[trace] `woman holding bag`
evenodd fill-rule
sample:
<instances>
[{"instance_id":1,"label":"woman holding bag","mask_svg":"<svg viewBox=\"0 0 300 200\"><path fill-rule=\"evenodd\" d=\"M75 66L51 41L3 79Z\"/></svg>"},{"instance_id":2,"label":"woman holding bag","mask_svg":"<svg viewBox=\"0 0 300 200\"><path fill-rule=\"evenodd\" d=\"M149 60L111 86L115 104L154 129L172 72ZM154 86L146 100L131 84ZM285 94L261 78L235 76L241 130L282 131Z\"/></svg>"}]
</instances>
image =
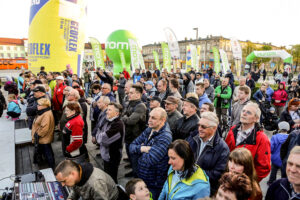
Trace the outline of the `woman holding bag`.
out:
<instances>
[{"instance_id":1,"label":"woman holding bag","mask_svg":"<svg viewBox=\"0 0 300 200\"><path fill-rule=\"evenodd\" d=\"M53 169L54 169L55 165L54 153L53 152L51 144L53 140L53 135L55 123L54 122L54 118L50 106L51 108L50 100L47 98L42 98L37 101L37 104L38 102L37 109L38 109L36 118L34 120L32 130L32 143L37 144L37 152L35 152L36 156L39 156L36 154L42 154L45 158L49 166ZM34 140L39 140L37 141Z\"/></svg>"}]
</instances>

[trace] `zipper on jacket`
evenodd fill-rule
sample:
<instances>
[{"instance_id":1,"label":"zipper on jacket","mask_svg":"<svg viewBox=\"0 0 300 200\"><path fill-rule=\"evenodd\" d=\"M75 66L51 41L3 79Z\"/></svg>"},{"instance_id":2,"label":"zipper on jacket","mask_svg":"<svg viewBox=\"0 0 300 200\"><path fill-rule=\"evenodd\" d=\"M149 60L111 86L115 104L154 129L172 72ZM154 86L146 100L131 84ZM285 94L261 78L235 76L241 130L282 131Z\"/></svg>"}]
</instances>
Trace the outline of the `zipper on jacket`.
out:
<instances>
[{"instance_id":1,"label":"zipper on jacket","mask_svg":"<svg viewBox=\"0 0 300 200\"><path fill-rule=\"evenodd\" d=\"M280 185L288 195L289 199L290 200L292 200L290 194L289 193L284 186L280 183Z\"/></svg>"},{"instance_id":2,"label":"zipper on jacket","mask_svg":"<svg viewBox=\"0 0 300 200\"><path fill-rule=\"evenodd\" d=\"M180 187L176 189L173 193L171 197L172 200L175 194L180 188ZM174 188L176 185L173 187Z\"/></svg>"}]
</instances>

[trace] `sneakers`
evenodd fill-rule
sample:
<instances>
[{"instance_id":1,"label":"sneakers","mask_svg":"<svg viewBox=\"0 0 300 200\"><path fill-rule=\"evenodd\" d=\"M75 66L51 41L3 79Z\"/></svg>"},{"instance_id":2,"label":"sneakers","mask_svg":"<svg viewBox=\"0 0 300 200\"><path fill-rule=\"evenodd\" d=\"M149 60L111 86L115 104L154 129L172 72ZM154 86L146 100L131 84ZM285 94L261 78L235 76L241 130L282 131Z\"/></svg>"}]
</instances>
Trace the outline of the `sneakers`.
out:
<instances>
[{"instance_id":1,"label":"sneakers","mask_svg":"<svg viewBox=\"0 0 300 200\"><path fill-rule=\"evenodd\" d=\"M12 118L12 122L13 121L19 120L19 117L15 118Z\"/></svg>"},{"instance_id":2,"label":"sneakers","mask_svg":"<svg viewBox=\"0 0 300 200\"><path fill-rule=\"evenodd\" d=\"M5 116L7 120L8 118L9 120L9 116Z\"/></svg>"}]
</instances>

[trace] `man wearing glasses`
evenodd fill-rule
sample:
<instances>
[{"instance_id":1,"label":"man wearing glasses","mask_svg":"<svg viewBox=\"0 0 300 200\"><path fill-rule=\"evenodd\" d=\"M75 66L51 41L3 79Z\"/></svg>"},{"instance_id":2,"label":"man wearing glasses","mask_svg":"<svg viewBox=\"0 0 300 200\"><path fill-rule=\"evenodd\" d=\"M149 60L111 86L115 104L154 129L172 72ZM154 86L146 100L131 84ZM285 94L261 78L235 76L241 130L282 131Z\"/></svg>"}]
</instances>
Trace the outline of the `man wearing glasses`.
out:
<instances>
[{"instance_id":1,"label":"man wearing glasses","mask_svg":"<svg viewBox=\"0 0 300 200\"><path fill-rule=\"evenodd\" d=\"M243 147L248 149L252 154L257 175L259 182L268 175L271 169L271 155L270 142L268 138L264 133L262 128L259 125L259 121L261 113L259 107L256 103L250 102L244 106L240 115L240 123L232 127L229 132L225 140L231 152L236 148L241 148Z\"/></svg>"},{"instance_id":2,"label":"man wearing glasses","mask_svg":"<svg viewBox=\"0 0 300 200\"><path fill-rule=\"evenodd\" d=\"M211 195L217 190L218 186L218 181L225 170L229 155L229 149L224 141L217 132L219 121L217 115L213 112L202 112L200 120L198 123L198 130L188 138L187 139L193 151L196 163L198 165L204 170L209 177L210 184L211 188Z\"/></svg>"},{"instance_id":3,"label":"man wearing glasses","mask_svg":"<svg viewBox=\"0 0 300 200\"><path fill-rule=\"evenodd\" d=\"M104 83L101 88L101 90L102 96L106 96L109 97L110 101L112 102L116 102L116 100L113 93L111 91L111 85L107 83Z\"/></svg>"}]
</instances>

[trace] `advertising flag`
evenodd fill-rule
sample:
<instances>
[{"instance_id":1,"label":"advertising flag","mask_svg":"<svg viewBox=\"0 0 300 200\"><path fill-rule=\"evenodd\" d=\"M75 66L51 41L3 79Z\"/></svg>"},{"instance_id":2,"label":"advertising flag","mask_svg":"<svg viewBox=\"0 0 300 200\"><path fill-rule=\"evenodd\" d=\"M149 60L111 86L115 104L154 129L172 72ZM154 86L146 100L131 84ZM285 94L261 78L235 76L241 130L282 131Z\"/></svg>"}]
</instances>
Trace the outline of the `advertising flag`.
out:
<instances>
[{"instance_id":1,"label":"advertising flag","mask_svg":"<svg viewBox=\"0 0 300 200\"><path fill-rule=\"evenodd\" d=\"M118 52L119 51L120 58L122 66L126 66L126 62L125 55L123 51L124 50L120 50L119 48Z\"/></svg>"},{"instance_id":2,"label":"advertising flag","mask_svg":"<svg viewBox=\"0 0 300 200\"><path fill-rule=\"evenodd\" d=\"M132 39L128 39L130 48L131 59L131 63L133 70L136 69L140 68L139 67L139 49L136 41Z\"/></svg>"},{"instance_id":3,"label":"advertising flag","mask_svg":"<svg viewBox=\"0 0 300 200\"><path fill-rule=\"evenodd\" d=\"M180 51L177 39L172 29L170 28L164 28L165 35L166 37L170 52L172 60L173 59L180 59Z\"/></svg>"},{"instance_id":4,"label":"advertising flag","mask_svg":"<svg viewBox=\"0 0 300 200\"><path fill-rule=\"evenodd\" d=\"M138 50L139 59L139 63L141 67L141 69L145 69L145 65L142 53L142 51L138 46L139 52Z\"/></svg>"},{"instance_id":5,"label":"advertising flag","mask_svg":"<svg viewBox=\"0 0 300 200\"><path fill-rule=\"evenodd\" d=\"M61 71L65 70L67 65L70 65L72 71L80 76L83 57L85 33L86 15L86 0L78 0L74 1L70 0L39 0L37 1L31 1L28 37L28 58L29 70L35 73L39 72L40 67L44 66L47 71Z\"/></svg>"},{"instance_id":6,"label":"advertising flag","mask_svg":"<svg viewBox=\"0 0 300 200\"><path fill-rule=\"evenodd\" d=\"M219 49L220 55L222 62L222 66L223 66L222 70L224 74L225 74L228 69L230 69L227 56L226 52L222 49Z\"/></svg>"},{"instance_id":7,"label":"advertising flag","mask_svg":"<svg viewBox=\"0 0 300 200\"><path fill-rule=\"evenodd\" d=\"M215 47L212 48L212 49L214 57L214 71L218 74L220 71L220 58L218 49Z\"/></svg>"},{"instance_id":8,"label":"advertising flag","mask_svg":"<svg viewBox=\"0 0 300 200\"><path fill-rule=\"evenodd\" d=\"M92 46L94 57L95 63L97 68L99 67L103 69L105 69L104 58L103 53L100 42L95 38L91 37L89 38Z\"/></svg>"},{"instance_id":9,"label":"advertising flag","mask_svg":"<svg viewBox=\"0 0 300 200\"><path fill-rule=\"evenodd\" d=\"M155 51L153 51L153 55L155 63L155 64L158 70L159 69L160 71L160 66L159 57L158 53Z\"/></svg>"},{"instance_id":10,"label":"advertising flag","mask_svg":"<svg viewBox=\"0 0 300 200\"><path fill-rule=\"evenodd\" d=\"M239 59L242 60L242 52L240 44L236 38L231 38L230 43L231 41L231 46L233 54L233 58L235 59Z\"/></svg>"},{"instance_id":11,"label":"advertising flag","mask_svg":"<svg viewBox=\"0 0 300 200\"><path fill-rule=\"evenodd\" d=\"M191 55L191 67L195 69L199 68L197 66L197 50L195 45L190 44L189 47L190 45Z\"/></svg>"},{"instance_id":12,"label":"advertising flag","mask_svg":"<svg viewBox=\"0 0 300 200\"><path fill-rule=\"evenodd\" d=\"M166 68L170 73L171 69L171 58L170 51L168 45L164 42L161 43L163 55L163 68Z\"/></svg>"}]
</instances>

